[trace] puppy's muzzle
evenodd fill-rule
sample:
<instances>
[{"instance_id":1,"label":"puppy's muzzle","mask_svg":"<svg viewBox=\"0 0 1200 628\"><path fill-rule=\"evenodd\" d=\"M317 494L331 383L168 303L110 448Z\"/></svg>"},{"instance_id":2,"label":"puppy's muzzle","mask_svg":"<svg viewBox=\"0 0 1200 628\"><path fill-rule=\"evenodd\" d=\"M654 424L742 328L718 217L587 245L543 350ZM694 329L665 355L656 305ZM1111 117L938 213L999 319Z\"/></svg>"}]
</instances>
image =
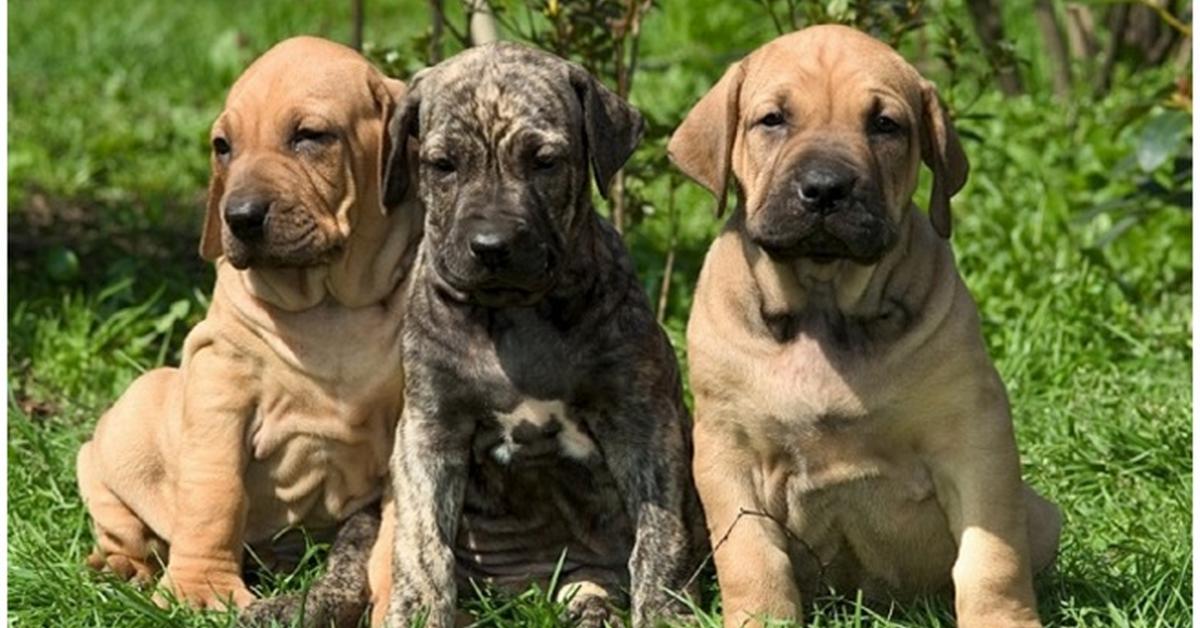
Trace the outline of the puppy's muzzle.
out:
<instances>
[{"instance_id":1,"label":"puppy's muzzle","mask_svg":"<svg viewBox=\"0 0 1200 628\"><path fill-rule=\"evenodd\" d=\"M843 209L858 178L856 173L846 168L828 164L817 164L803 171L797 183L801 203L807 211L824 215Z\"/></svg>"},{"instance_id":2,"label":"puppy's muzzle","mask_svg":"<svg viewBox=\"0 0 1200 628\"><path fill-rule=\"evenodd\" d=\"M499 305L528 301L541 295L550 286L556 257L546 243L527 222L512 217L473 220L465 226L460 242L465 250L466 272L448 279L459 289L470 294L477 301Z\"/></svg>"},{"instance_id":3,"label":"puppy's muzzle","mask_svg":"<svg viewBox=\"0 0 1200 628\"><path fill-rule=\"evenodd\" d=\"M468 228L466 235L468 253L473 263L494 279L505 280L519 284L529 280L535 282L548 271L551 261L546 245L525 222L514 220L490 220L477 222Z\"/></svg>"},{"instance_id":4,"label":"puppy's muzzle","mask_svg":"<svg viewBox=\"0 0 1200 628\"><path fill-rule=\"evenodd\" d=\"M468 237L469 241L468 245L470 253L474 260L489 271L494 272L502 270L509 266L512 260L514 248L518 240L523 238L523 232L516 228L497 228L493 226L488 226L473 231Z\"/></svg>"},{"instance_id":5,"label":"puppy's muzzle","mask_svg":"<svg viewBox=\"0 0 1200 628\"><path fill-rule=\"evenodd\" d=\"M267 218L271 204L269 200L259 197L239 197L230 199L226 204L223 211L224 219L232 235L239 240L248 244L261 241L265 234Z\"/></svg>"},{"instance_id":6,"label":"puppy's muzzle","mask_svg":"<svg viewBox=\"0 0 1200 628\"><path fill-rule=\"evenodd\" d=\"M878 261L895 240L895 229L887 215L880 190L854 165L843 160L825 157L800 159L791 170L791 175L769 195L757 215L748 223L750 239L773 258L783 261L806 258L822 264L839 259L849 259L864 263Z\"/></svg>"}]
</instances>

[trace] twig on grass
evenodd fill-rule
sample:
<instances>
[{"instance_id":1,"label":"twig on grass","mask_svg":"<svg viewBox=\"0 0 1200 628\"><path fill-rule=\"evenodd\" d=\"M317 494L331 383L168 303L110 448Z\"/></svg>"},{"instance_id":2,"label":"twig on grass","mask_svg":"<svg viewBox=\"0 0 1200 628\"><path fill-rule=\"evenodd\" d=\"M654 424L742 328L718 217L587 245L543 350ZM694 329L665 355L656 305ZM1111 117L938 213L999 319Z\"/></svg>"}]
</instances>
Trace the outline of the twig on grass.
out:
<instances>
[{"instance_id":1,"label":"twig on grass","mask_svg":"<svg viewBox=\"0 0 1200 628\"><path fill-rule=\"evenodd\" d=\"M738 514L722 536L706 556L681 588L681 592L689 588L699 576L707 565L714 557L718 549L728 540L736 526L744 516L753 516L766 518L776 523L788 538L801 546L813 560L818 569L818 581L825 581L825 567L816 551L805 541L797 536L782 522L777 517L766 512L739 508Z\"/></svg>"}]
</instances>

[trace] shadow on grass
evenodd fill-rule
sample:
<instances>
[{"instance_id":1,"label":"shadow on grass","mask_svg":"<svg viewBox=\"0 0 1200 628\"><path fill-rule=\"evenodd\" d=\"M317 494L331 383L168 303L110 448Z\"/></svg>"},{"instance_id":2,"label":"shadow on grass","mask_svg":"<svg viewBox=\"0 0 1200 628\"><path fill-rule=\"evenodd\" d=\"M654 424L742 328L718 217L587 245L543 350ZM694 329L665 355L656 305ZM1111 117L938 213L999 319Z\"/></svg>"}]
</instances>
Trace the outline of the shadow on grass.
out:
<instances>
[{"instance_id":1,"label":"shadow on grass","mask_svg":"<svg viewBox=\"0 0 1200 628\"><path fill-rule=\"evenodd\" d=\"M105 404L115 392L102 383L116 387L126 380L131 366L137 371L174 360L187 328L201 316L212 284L213 268L198 256L200 194L192 202L112 206L99 201L64 199L33 192L24 195L24 205L8 212L8 255L9 384L13 400L33 418L53 415L66 407Z\"/></svg>"},{"instance_id":2,"label":"shadow on grass","mask_svg":"<svg viewBox=\"0 0 1200 628\"><path fill-rule=\"evenodd\" d=\"M26 204L8 214L9 277L10 303L77 289L88 291L101 289L117 279L130 277L154 290L154 284L177 282L198 284L211 280L211 268L199 257L198 248L202 197L199 193L191 202L153 203L115 207L99 201L55 198L36 192L25 195ZM68 260L69 255L77 258L77 267Z\"/></svg>"}]
</instances>

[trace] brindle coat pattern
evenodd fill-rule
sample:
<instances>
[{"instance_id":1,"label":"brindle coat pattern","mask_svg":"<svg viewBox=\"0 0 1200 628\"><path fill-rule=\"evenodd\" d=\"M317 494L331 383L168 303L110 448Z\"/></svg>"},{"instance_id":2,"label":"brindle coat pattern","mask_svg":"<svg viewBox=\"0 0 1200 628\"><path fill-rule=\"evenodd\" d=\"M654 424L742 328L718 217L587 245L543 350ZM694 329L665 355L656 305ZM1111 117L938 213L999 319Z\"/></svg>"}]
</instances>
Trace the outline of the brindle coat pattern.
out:
<instances>
[{"instance_id":1,"label":"brindle coat pattern","mask_svg":"<svg viewBox=\"0 0 1200 628\"><path fill-rule=\"evenodd\" d=\"M667 592L684 587L703 541L702 520L691 479L689 424L672 347L656 323L619 234L596 214L590 202L589 160L602 191L641 138L641 116L574 64L517 45L501 44L472 49L417 76L393 133L420 138L419 196L427 208L426 231L410 288L405 336L406 402L392 459L396 517L388 624L398 627L425 613L430 626L453 626L457 593L471 579L517 588L549 580L564 553L559 594L569 595L572 618L593 626L611 618L611 603L629 587L635 626L680 610ZM473 259L468 240L481 223L489 230L519 225L524 239L502 271L490 271Z\"/></svg>"},{"instance_id":2,"label":"brindle coat pattern","mask_svg":"<svg viewBox=\"0 0 1200 628\"><path fill-rule=\"evenodd\" d=\"M238 625L249 628L267 628L273 626L286 626L320 628L335 626L343 627L360 625L370 600L368 577L368 558L380 529L380 514L376 504L352 514L340 527L330 549L325 572L308 590L301 594L292 594L257 600L239 614Z\"/></svg>"}]
</instances>

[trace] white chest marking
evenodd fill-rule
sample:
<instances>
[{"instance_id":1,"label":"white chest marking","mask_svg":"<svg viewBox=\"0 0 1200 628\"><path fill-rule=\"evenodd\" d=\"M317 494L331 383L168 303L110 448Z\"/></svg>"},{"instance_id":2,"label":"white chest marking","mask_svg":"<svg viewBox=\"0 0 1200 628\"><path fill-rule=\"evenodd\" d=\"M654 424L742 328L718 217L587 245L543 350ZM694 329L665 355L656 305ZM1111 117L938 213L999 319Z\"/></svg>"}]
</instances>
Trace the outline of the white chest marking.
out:
<instances>
[{"instance_id":1,"label":"white chest marking","mask_svg":"<svg viewBox=\"0 0 1200 628\"><path fill-rule=\"evenodd\" d=\"M567 416L566 407L562 401L526 398L509 413L497 412L495 416L503 431L503 441L491 451L497 461L507 465L522 448L533 445L530 438L555 438L560 452L570 458L582 461L594 455L597 450L594 442L579 426Z\"/></svg>"}]
</instances>

